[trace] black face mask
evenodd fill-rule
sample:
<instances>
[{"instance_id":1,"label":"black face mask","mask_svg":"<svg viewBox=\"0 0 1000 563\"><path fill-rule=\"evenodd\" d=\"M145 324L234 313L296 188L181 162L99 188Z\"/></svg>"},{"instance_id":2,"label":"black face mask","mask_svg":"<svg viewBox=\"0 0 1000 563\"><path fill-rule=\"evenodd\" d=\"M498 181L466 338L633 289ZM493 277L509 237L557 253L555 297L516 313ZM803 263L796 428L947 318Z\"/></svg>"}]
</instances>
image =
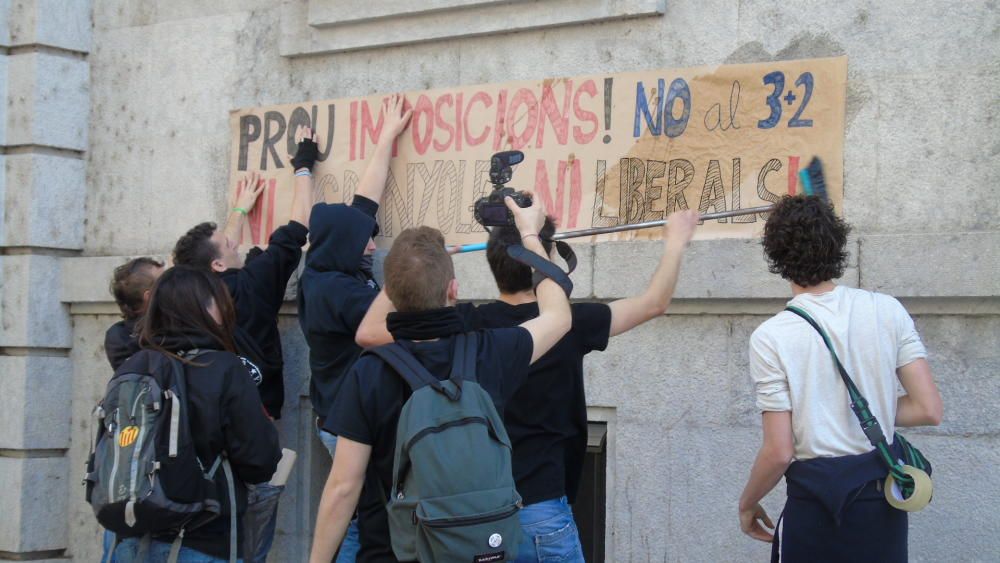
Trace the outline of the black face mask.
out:
<instances>
[{"instance_id":1,"label":"black face mask","mask_svg":"<svg viewBox=\"0 0 1000 563\"><path fill-rule=\"evenodd\" d=\"M368 275L372 275L373 271L374 260L373 255L363 255L360 262L359 267L360 270Z\"/></svg>"}]
</instances>

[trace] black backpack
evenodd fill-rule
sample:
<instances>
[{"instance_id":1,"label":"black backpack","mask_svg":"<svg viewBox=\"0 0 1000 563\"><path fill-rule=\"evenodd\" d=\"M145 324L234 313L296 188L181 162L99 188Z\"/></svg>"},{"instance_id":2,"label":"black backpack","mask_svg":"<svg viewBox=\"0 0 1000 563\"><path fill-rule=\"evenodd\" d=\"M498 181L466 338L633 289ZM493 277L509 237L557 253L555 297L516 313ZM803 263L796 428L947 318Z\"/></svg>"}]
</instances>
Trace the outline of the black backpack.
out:
<instances>
[{"instance_id":1,"label":"black backpack","mask_svg":"<svg viewBox=\"0 0 1000 563\"><path fill-rule=\"evenodd\" d=\"M158 351L141 350L122 365L108 384L104 397L94 410L95 433L85 479L86 499L91 505L100 524L120 537L144 536L144 546L152 535L177 534L174 552L178 551L185 532L201 526L219 516L221 509L214 478L221 465L226 477L232 520L236 518L235 487L229 461L222 455L206 463L197 457L190 428L184 363ZM231 520L231 559L235 557L236 524ZM195 361L206 352L196 350L181 354L187 360Z\"/></svg>"}]
</instances>

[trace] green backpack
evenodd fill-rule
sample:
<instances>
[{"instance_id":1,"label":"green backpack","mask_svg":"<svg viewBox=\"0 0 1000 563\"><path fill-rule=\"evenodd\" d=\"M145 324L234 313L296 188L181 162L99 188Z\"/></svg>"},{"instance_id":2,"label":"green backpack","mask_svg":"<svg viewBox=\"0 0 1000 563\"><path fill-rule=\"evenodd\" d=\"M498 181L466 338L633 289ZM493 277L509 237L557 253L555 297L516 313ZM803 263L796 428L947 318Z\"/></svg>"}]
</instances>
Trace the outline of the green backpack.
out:
<instances>
[{"instance_id":1,"label":"green backpack","mask_svg":"<svg viewBox=\"0 0 1000 563\"><path fill-rule=\"evenodd\" d=\"M402 561L441 562L460 561L474 563L508 561L516 559L521 533L518 512L522 505L512 474L511 443L490 396L476 381L477 334L471 333L457 335L450 379L442 381L435 377L397 342L369 350L385 362L405 380L413 392L402 408L397 428L391 495L386 504L392 547L397 558Z\"/></svg>"}]
</instances>

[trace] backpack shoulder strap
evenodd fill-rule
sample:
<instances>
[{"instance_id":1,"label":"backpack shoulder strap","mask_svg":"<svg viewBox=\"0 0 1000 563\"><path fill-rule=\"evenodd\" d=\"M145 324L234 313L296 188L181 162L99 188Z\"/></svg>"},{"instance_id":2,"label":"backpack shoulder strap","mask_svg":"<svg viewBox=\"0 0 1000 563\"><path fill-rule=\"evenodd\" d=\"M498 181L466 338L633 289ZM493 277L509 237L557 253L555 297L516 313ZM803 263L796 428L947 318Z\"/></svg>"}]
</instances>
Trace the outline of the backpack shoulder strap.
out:
<instances>
[{"instance_id":1,"label":"backpack shoulder strap","mask_svg":"<svg viewBox=\"0 0 1000 563\"><path fill-rule=\"evenodd\" d=\"M429 386L440 392L450 396L444 385L421 364L415 358L411 353L398 343L391 343L370 349L366 352L376 355L392 368L395 372L403 378L413 391Z\"/></svg>"},{"instance_id":2,"label":"backpack shoulder strap","mask_svg":"<svg viewBox=\"0 0 1000 563\"><path fill-rule=\"evenodd\" d=\"M477 381L476 365L477 367L478 335L476 332L470 332L456 335L455 348L450 375L450 380L460 387L463 380L473 381Z\"/></svg>"}]
</instances>

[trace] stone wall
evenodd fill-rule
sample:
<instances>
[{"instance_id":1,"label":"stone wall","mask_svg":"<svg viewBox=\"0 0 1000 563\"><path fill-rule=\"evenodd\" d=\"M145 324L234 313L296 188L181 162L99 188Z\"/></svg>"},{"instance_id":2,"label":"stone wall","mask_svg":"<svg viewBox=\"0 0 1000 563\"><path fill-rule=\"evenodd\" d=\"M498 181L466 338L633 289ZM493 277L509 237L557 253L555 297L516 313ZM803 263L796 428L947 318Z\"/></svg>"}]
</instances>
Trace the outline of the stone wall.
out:
<instances>
[{"instance_id":1,"label":"stone wall","mask_svg":"<svg viewBox=\"0 0 1000 563\"><path fill-rule=\"evenodd\" d=\"M1000 487L986 476L999 462L1000 382L1000 134L994 120L1000 100L1000 13L995 2L738 1L552 0L546 3L577 15L535 12L498 27L457 28L466 10L507 9L517 3L440 0L405 5L436 7L434 28L414 35L399 21L417 26L428 14L387 1L356 2L360 15L347 17L322 0L105 1L0 0L0 119L1 281L3 289L0 346L0 505L9 516L0 521L0 558L98 560L100 534L77 483L90 430L89 412L109 374L100 344L116 313L105 288L112 266L135 254L166 254L177 236L197 220L223 218L228 180L230 108L519 79L848 54L849 60L844 215L854 226L851 266L841 283L898 295L914 315L944 397L945 421L939 428L907 432L935 464L935 503L910 519L912 561L992 561L1000 558L1000 522L991 500ZM607 351L587 358L586 378L592 418L609 422L607 561L763 561L769 548L739 533L735 505L761 436L747 375L747 340L753 328L780 308L789 293L783 282L767 272L755 241L694 242L669 314L614 340ZM282 440L303 455L281 506L275 561L304 561L316 504L328 463L310 428L305 346L290 303L281 318L288 374ZM640 291L660 256L658 243L609 243L581 247L576 297L608 301ZM481 255L456 258L463 296L481 301L497 295ZM784 501L779 489L764 504L775 515ZM339 37L336 26L357 26ZM25 417L27 400L37 414Z\"/></svg>"}]
</instances>

